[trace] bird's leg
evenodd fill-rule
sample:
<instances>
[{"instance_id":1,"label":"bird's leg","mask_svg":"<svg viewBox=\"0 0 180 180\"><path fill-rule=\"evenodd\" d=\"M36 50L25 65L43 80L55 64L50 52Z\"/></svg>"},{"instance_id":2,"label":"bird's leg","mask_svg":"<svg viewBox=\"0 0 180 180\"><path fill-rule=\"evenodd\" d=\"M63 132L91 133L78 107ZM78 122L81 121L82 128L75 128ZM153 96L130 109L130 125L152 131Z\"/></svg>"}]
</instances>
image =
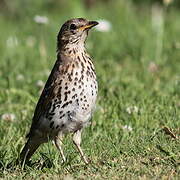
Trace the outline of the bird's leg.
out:
<instances>
[{"instance_id":1,"label":"bird's leg","mask_svg":"<svg viewBox=\"0 0 180 180\"><path fill-rule=\"evenodd\" d=\"M59 135L55 137L54 141L57 148L59 150L62 157L64 163L66 160L66 159L63 152L62 146L63 134L61 132L58 134Z\"/></svg>"},{"instance_id":2,"label":"bird's leg","mask_svg":"<svg viewBox=\"0 0 180 180\"><path fill-rule=\"evenodd\" d=\"M81 156L81 157L85 163L86 164L88 164L88 162L82 150L80 145L81 143L81 131L83 130L79 130L75 132L73 136L73 141L79 152Z\"/></svg>"}]
</instances>

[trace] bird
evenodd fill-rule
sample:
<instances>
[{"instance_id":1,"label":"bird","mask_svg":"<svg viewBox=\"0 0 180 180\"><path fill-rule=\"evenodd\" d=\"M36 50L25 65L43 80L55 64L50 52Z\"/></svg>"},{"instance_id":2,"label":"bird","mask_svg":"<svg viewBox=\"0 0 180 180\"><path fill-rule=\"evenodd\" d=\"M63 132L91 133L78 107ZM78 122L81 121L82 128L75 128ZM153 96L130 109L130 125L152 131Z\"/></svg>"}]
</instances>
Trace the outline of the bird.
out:
<instances>
[{"instance_id":1,"label":"bird","mask_svg":"<svg viewBox=\"0 0 180 180\"><path fill-rule=\"evenodd\" d=\"M82 130L90 123L95 107L98 90L98 86L96 74L92 59L87 52L85 45L89 30L94 26L98 25L98 21L90 21L84 18L74 18L65 22L60 29L57 38L57 59L41 94L35 109L30 130L26 137L27 140L20 154L19 158L21 163L27 163L41 144L46 143L50 140L54 142L61 155L63 163L66 161L62 146L63 144L63 137L67 134L73 134L72 139L75 146L85 164L88 164L88 160L85 155L81 147L81 138Z\"/></svg>"}]
</instances>

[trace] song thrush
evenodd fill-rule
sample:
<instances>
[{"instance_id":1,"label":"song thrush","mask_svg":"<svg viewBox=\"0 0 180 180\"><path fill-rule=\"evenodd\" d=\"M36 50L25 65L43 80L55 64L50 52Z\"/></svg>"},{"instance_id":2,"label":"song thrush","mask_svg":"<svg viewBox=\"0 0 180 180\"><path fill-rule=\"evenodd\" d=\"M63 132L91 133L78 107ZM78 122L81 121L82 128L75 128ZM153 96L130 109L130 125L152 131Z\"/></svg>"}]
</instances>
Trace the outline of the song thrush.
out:
<instances>
[{"instance_id":1,"label":"song thrush","mask_svg":"<svg viewBox=\"0 0 180 180\"><path fill-rule=\"evenodd\" d=\"M35 110L29 134L27 136L28 139L20 155L21 162L27 162L39 146L49 140L53 140L58 150L60 151L63 161L65 161L65 157L62 148L62 139L64 134L69 133L73 133L73 141L85 163L89 163L88 162L80 146L81 142L81 134L82 130L90 121L95 104L98 88L94 66L91 58L86 51L85 46L85 41L87 37L89 29L98 24L96 21L91 21L81 18L66 21L61 28L57 38L57 60L47 81L43 91L40 97Z\"/></svg>"}]
</instances>

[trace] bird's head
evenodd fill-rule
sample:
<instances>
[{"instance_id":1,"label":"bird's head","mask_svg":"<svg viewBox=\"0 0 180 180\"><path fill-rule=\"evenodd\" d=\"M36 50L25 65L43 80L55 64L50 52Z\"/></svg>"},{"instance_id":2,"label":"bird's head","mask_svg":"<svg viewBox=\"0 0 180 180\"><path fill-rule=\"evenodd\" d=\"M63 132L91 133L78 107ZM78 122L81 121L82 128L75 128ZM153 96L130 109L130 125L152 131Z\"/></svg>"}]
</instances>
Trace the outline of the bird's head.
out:
<instances>
[{"instance_id":1,"label":"bird's head","mask_svg":"<svg viewBox=\"0 0 180 180\"><path fill-rule=\"evenodd\" d=\"M57 38L58 42L58 47L56 48L60 49L67 46L68 45L73 46L84 45L84 43L88 34L89 29L90 29L98 24L98 22L94 21L89 21L83 18L75 18L77 19L72 19L65 22L62 26L59 33Z\"/></svg>"}]
</instances>

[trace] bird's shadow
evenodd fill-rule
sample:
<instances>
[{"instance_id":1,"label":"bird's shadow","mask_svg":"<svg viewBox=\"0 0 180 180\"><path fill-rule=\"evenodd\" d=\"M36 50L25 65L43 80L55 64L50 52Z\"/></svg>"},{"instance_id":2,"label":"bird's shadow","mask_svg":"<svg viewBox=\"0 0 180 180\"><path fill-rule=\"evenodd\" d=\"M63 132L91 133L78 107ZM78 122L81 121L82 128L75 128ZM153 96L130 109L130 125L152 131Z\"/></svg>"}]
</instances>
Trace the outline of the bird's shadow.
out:
<instances>
[{"instance_id":1,"label":"bird's shadow","mask_svg":"<svg viewBox=\"0 0 180 180\"><path fill-rule=\"evenodd\" d=\"M39 160L32 160L25 163L21 163L18 159L13 159L12 161L8 161L8 159L6 155L7 152L1 152L0 155L0 173L2 173L5 171L11 172L12 173L18 170L27 171L34 169L42 170L45 168L49 169L57 167L56 166L54 163L54 159L50 158L49 157L48 155L44 153L40 153L40 157ZM68 158L69 160L63 163L59 163L63 170L64 168L69 171L72 172L80 168L88 168L86 167L88 166L81 162L77 163L74 163L74 161L75 155L74 157L70 157ZM90 164L92 165L91 162Z\"/></svg>"},{"instance_id":2,"label":"bird's shadow","mask_svg":"<svg viewBox=\"0 0 180 180\"><path fill-rule=\"evenodd\" d=\"M20 159L13 160L8 162L8 160L6 158L6 152L4 152L4 153L0 155L0 172L3 172L4 170L12 172L18 169L24 170L31 168L36 169L34 168L41 170L45 168L50 168L48 169L55 167L55 166L52 159L51 159L45 154L41 153L41 159L36 161L29 161L25 163L22 163L18 160Z\"/></svg>"}]
</instances>

